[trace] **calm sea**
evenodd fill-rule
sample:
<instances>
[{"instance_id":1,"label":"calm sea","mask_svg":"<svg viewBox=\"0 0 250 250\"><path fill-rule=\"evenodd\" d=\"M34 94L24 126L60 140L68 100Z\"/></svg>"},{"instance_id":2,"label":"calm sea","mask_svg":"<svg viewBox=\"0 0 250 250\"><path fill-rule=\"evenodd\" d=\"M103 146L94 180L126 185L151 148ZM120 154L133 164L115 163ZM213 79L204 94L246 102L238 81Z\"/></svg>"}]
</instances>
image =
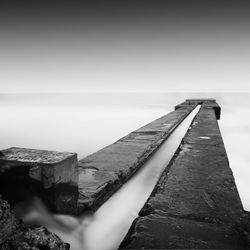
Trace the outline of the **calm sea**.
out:
<instances>
[{"instance_id":1,"label":"calm sea","mask_svg":"<svg viewBox=\"0 0 250 250\"><path fill-rule=\"evenodd\" d=\"M157 93L90 93L86 94L0 94L0 113L2 118L0 124L0 149L4 149L12 146L22 147L63 151L76 152L79 159L84 157L112 143L136 129L160 117L173 110L175 105L180 103L188 98L215 98L222 108L222 114L219 123L232 170L234 174L239 192L245 209L250 211L250 198L249 196L250 184L249 180L250 176L250 157L248 146L250 139L250 94L244 93L165 93L161 94Z\"/></svg>"}]
</instances>

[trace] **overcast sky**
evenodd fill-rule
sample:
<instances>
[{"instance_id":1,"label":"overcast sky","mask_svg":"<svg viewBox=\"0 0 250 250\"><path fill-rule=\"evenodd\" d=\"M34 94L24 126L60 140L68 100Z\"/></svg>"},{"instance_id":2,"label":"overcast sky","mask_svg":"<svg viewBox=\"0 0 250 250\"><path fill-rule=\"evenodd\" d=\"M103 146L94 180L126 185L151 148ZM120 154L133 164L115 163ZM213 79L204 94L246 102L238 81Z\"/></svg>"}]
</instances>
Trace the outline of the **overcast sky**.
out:
<instances>
[{"instance_id":1,"label":"overcast sky","mask_svg":"<svg viewBox=\"0 0 250 250\"><path fill-rule=\"evenodd\" d=\"M91 91L104 92L141 91L145 92L186 91L214 91L239 91L244 92L249 91L250 69L250 45L249 4L242 1L217 1L215 5L205 1L143 1L124 1L124 3L110 2L77 5L63 2L59 3L27 4L11 6L1 8L0 19L1 34L0 41L0 91L12 93L37 92L86 92Z\"/></svg>"}]
</instances>

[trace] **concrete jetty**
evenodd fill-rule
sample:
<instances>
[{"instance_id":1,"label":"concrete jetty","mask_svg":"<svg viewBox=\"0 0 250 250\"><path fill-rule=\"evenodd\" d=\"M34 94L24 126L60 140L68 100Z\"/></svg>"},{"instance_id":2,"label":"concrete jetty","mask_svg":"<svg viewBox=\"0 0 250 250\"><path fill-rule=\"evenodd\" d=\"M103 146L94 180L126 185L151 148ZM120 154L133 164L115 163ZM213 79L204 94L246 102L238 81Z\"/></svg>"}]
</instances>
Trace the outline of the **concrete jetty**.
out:
<instances>
[{"instance_id":1,"label":"concrete jetty","mask_svg":"<svg viewBox=\"0 0 250 250\"><path fill-rule=\"evenodd\" d=\"M114 143L78 161L75 153L56 152L52 151L18 148L11 148L0 151L0 226L0 246L16 246L23 240L22 247L27 244L31 247L36 246L32 243L26 243L31 238L36 238L37 234L47 249L68 249L68 245L62 242L55 236L40 227L33 231L22 226L11 210L13 204L25 198L23 192L31 191L40 197L49 207L53 212L73 214L81 213L88 209L95 211L140 169L144 164L159 148L181 122L194 110L197 105L202 105L183 140L171 161L161 176L156 186L121 244L119 249L250 249L250 217L248 212L244 211L230 167L217 120L221 117L221 109L214 99L189 99L176 106L174 111L144 126L120 139ZM61 246L56 248L50 247L51 243ZM27 231L31 233L23 241Z\"/></svg>"},{"instance_id":2,"label":"concrete jetty","mask_svg":"<svg viewBox=\"0 0 250 250\"><path fill-rule=\"evenodd\" d=\"M229 164L222 138L216 118L220 117L220 109L214 100L192 100L188 100L175 108L178 110L187 108L194 103L202 103L202 106L191 127L184 138L182 144L171 163L161 177L154 191L142 210L141 215L134 223L126 239L120 248L133 249L249 249L250 246L249 237L250 228L248 215L244 211L242 205Z\"/></svg>"}]
</instances>

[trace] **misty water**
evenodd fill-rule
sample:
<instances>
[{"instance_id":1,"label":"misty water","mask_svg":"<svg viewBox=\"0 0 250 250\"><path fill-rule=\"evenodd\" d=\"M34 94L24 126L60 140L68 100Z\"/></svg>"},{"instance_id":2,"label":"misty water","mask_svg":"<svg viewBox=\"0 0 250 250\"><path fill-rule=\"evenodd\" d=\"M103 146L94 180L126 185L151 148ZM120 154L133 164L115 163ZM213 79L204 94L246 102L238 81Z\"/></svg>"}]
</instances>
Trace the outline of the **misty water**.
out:
<instances>
[{"instance_id":1,"label":"misty water","mask_svg":"<svg viewBox=\"0 0 250 250\"><path fill-rule=\"evenodd\" d=\"M245 209L250 210L250 199L248 193L250 189L250 185L249 181L250 171L249 167L250 157L248 150L248 143L250 139L250 94L218 93L169 93L165 94L149 93L137 93L129 94L123 93L103 94L12 94L8 95L4 94L0 94L0 111L2 119L0 125L0 149L16 146L17 147L22 147L63 151L76 152L80 159L112 143L136 129L160 117L173 110L175 105L180 103L188 98L215 98L220 105L222 109L221 119L219 123L230 163L243 204Z\"/></svg>"}]
</instances>

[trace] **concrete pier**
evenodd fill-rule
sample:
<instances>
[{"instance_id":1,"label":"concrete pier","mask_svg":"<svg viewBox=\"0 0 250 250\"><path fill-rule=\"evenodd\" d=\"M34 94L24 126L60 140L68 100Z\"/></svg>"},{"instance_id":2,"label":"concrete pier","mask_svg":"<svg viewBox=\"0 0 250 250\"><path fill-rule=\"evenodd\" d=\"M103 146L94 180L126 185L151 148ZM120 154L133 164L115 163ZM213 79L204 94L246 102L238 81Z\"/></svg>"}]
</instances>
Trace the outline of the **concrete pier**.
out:
<instances>
[{"instance_id":1,"label":"concrete pier","mask_svg":"<svg viewBox=\"0 0 250 250\"><path fill-rule=\"evenodd\" d=\"M87 209L94 211L98 208L142 167L186 117L194 110L197 105L201 105L200 110L193 121L179 148L161 176L156 186L128 232L120 247L122 249L250 249L250 216L243 209L227 156L218 124L217 119L220 119L221 110L215 99L189 99L176 106L174 111L146 125L131 133L112 144L85 158L78 161L76 153L64 153L51 151L19 148L9 148L0 152L0 225L8 225L0 231L0 248L7 242L17 244L20 240L12 235L26 234L11 210L12 206L19 201L25 199L25 193L37 194L55 213L67 213L71 214L80 213ZM40 240L52 235L40 227L37 232L32 232L32 238L42 232ZM53 235L45 245L51 241L60 245L63 250L69 248L60 241L56 241ZM9 201L11 208L5 200ZM49 247L45 249L56 249Z\"/></svg>"},{"instance_id":2,"label":"concrete pier","mask_svg":"<svg viewBox=\"0 0 250 250\"><path fill-rule=\"evenodd\" d=\"M184 138L182 144L171 163L161 177L156 187L148 201L145 205L141 212L141 216L135 221L121 247L129 249L249 249L250 245L249 238L249 222L243 209L228 160L218 125L217 120L220 116L220 109L214 101L188 100L184 103L177 106L177 110L186 108L194 103L203 103L200 111L194 120L191 128Z\"/></svg>"}]
</instances>

